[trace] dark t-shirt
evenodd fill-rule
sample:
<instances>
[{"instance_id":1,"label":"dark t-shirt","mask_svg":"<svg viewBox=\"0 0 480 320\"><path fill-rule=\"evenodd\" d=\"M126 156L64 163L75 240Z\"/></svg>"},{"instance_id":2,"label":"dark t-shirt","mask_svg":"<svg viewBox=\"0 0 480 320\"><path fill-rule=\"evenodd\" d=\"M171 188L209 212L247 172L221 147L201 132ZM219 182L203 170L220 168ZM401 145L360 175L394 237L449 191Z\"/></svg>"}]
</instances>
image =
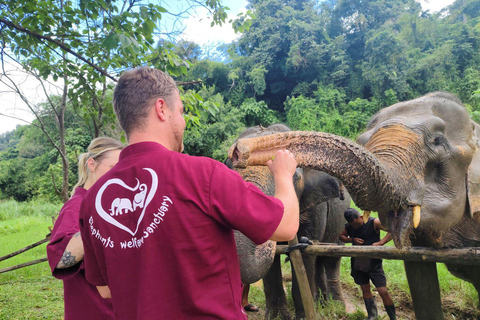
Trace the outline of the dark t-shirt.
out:
<instances>
[{"instance_id":1,"label":"dark t-shirt","mask_svg":"<svg viewBox=\"0 0 480 320\"><path fill-rule=\"evenodd\" d=\"M113 315L113 311L110 299L103 299L99 294L96 287L86 281L83 261L70 268L64 269L55 269L58 263L63 255L68 243L74 234L79 231L79 213L81 202L86 192L84 188L77 188L73 197L65 203L61 210L58 218L52 231L50 242L47 246L47 255L52 274L57 278L63 280L64 286L64 298L65 320L104 319L114 319Z\"/></svg>"},{"instance_id":2,"label":"dark t-shirt","mask_svg":"<svg viewBox=\"0 0 480 320\"><path fill-rule=\"evenodd\" d=\"M116 319L247 319L241 304L241 286L239 266L232 229L237 229L258 244L267 241L276 229L283 215L283 205L278 199L266 196L252 184L244 182L238 174L217 161L208 158L194 157L170 151L155 142L143 142L128 146L121 153L119 163L96 183L89 191L83 203L80 218L81 231L85 242L85 260L87 280L96 285L109 285Z\"/></svg>"},{"instance_id":3,"label":"dark t-shirt","mask_svg":"<svg viewBox=\"0 0 480 320\"><path fill-rule=\"evenodd\" d=\"M350 238L359 238L365 241L362 245L371 245L376 242L380 242L380 233L377 233L375 229L374 222L375 218L369 217L368 221L361 226L357 229L353 228L349 223L345 224L345 228ZM378 259L371 259L372 264L376 264L381 263L382 260ZM352 265L355 260L352 256ZM357 244L352 243L353 246Z\"/></svg>"},{"instance_id":4,"label":"dark t-shirt","mask_svg":"<svg viewBox=\"0 0 480 320\"><path fill-rule=\"evenodd\" d=\"M380 242L380 233L377 233L375 229L374 222L375 218L369 217L368 221L361 226L357 229L353 228L349 223L345 224L345 228L350 238L359 238L365 241L362 245L371 245L376 242ZM355 246L356 244L351 243Z\"/></svg>"}]
</instances>

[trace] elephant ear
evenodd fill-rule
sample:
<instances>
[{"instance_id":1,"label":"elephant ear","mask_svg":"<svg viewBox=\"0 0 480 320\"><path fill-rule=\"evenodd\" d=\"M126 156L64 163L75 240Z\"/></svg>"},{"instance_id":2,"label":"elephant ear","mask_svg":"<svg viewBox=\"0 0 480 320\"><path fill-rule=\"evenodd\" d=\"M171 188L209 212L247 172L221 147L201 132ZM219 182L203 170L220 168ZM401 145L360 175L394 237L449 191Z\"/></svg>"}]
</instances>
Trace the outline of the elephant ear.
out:
<instances>
[{"instance_id":1,"label":"elephant ear","mask_svg":"<svg viewBox=\"0 0 480 320\"><path fill-rule=\"evenodd\" d=\"M476 146L476 150L474 154L468 170L467 181L467 188L468 200L470 211L470 216L480 222L480 141L478 140L480 136L480 126L476 123L472 121L474 128L474 138Z\"/></svg>"},{"instance_id":2,"label":"elephant ear","mask_svg":"<svg viewBox=\"0 0 480 320\"><path fill-rule=\"evenodd\" d=\"M339 198L341 194L340 182L335 178L323 172L310 169L304 169L303 173L304 177L304 189L300 201L300 209L301 223L304 220L309 218L305 216L308 211L319 204L333 198Z\"/></svg>"}]
</instances>

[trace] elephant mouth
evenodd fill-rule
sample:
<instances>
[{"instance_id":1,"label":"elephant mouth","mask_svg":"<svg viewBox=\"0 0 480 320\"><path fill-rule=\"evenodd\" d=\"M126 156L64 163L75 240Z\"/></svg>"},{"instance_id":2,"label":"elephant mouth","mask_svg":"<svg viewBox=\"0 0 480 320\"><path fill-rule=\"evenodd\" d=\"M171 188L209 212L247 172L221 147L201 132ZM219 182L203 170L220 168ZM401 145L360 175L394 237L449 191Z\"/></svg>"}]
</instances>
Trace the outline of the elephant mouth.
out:
<instances>
[{"instance_id":1,"label":"elephant mouth","mask_svg":"<svg viewBox=\"0 0 480 320\"><path fill-rule=\"evenodd\" d=\"M400 249L411 246L410 238L413 234L414 218L414 207L410 206L405 209L393 210L388 211L386 215L386 222L388 229L392 235L395 246Z\"/></svg>"}]
</instances>

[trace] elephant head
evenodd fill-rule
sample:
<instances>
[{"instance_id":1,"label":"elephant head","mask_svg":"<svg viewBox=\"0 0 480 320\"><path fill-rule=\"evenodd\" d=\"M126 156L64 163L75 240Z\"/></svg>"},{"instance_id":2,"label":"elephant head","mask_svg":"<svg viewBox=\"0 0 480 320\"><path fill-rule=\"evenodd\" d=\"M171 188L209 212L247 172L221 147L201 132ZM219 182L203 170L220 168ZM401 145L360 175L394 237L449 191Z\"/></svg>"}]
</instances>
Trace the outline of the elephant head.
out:
<instances>
[{"instance_id":1,"label":"elephant head","mask_svg":"<svg viewBox=\"0 0 480 320\"><path fill-rule=\"evenodd\" d=\"M447 234L466 217L478 218L480 213L480 159L477 136L479 128L470 118L465 108L458 99L449 93L437 92L410 101L398 103L382 110L371 119L365 132L357 140L359 145L347 139L329 134L314 132L285 132L266 138L262 137L240 140L229 149L229 158L236 167L244 167L248 165L263 165L279 149L286 148L293 151L300 166L324 171L338 178L342 181L357 205L365 211L378 211L381 222L391 230L397 247L403 247L411 244L438 247L451 245L445 241Z\"/></svg>"},{"instance_id":2,"label":"elephant head","mask_svg":"<svg viewBox=\"0 0 480 320\"><path fill-rule=\"evenodd\" d=\"M412 232L404 232L405 236L409 234L414 245L439 247L446 246L456 246L451 240L449 234L454 227L461 223L465 215L472 218L478 216L480 208L480 198L479 179L480 162L473 159L479 156L477 134L478 125L471 120L466 109L458 99L452 95L444 92L438 92L413 100L396 104L382 110L371 119L365 132L356 141L367 148L388 170L391 180L398 184L408 204L421 206L419 226ZM409 215L393 208L385 212L379 212L381 220L386 221L392 230L397 233L397 244L403 228L407 229L411 225Z\"/></svg>"}]
</instances>

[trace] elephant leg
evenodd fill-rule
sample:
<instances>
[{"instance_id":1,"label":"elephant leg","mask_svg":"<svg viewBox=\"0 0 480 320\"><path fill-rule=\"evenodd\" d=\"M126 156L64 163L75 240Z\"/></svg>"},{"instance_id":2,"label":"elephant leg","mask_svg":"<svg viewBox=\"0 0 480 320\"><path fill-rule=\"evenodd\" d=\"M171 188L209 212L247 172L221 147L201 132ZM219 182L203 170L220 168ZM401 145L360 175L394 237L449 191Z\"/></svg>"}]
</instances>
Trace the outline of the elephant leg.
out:
<instances>
[{"instance_id":1,"label":"elephant leg","mask_svg":"<svg viewBox=\"0 0 480 320\"><path fill-rule=\"evenodd\" d=\"M404 263L413 303L416 317L417 320L443 320L444 318L441 303L440 291L437 272L436 263L430 263L406 261Z\"/></svg>"},{"instance_id":2,"label":"elephant leg","mask_svg":"<svg viewBox=\"0 0 480 320\"><path fill-rule=\"evenodd\" d=\"M479 307L480 305L480 270L477 269L479 268L472 268L472 266L468 266L453 264L446 264L447 267L450 272L455 276L461 279L469 282L473 284L473 285L477 291L479 299Z\"/></svg>"},{"instance_id":3,"label":"elephant leg","mask_svg":"<svg viewBox=\"0 0 480 320\"><path fill-rule=\"evenodd\" d=\"M280 255L276 255L272 265L263 279L264 286L264 290L266 302L265 313L265 319L269 320L272 319L276 319L279 315L282 320L290 320L292 319L289 311L287 307L287 301L285 293L283 287L283 283L280 260Z\"/></svg>"},{"instance_id":4,"label":"elephant leg","mask_svg":"<svg viewBox=\"0 0 480 320\"><path fill-rule=\"evenodd\" d=\"M323 263L323 257L318 257L316 258L315 265L315 301L320 301L320 297L323 302L327 299L328 293L327 280L325 270Z\"/></svg>"},{"instance_id":5,"label":"elephant leg","mask_svg":"<svg viewBox=\"0 0 480 320\"><path fill-rule=\"evenodd\" d=\"M294 269L293 264L291 264L292 270L292 298L294 303L295 311L295 319L300 319L305 318L305 312L298 282ZM314 296L315 284L314 277L315 279L315 256L309 255L302 255L302 257L307 274L307 276L312 296Z\"/></svg>"},{"instance_id":6,"label":"elephant leg","mask_svg":"<svg viewBox=\"0 0 480 320\"><path fill-rule=\"evenodd\" d=\"M342 291L340 278L341 258L339 257L323 257L322 262L324 267L327 283L327 292L330 297L334 300L340 301L344 303L343 291Z\"/></svg>"}]
</instances>

